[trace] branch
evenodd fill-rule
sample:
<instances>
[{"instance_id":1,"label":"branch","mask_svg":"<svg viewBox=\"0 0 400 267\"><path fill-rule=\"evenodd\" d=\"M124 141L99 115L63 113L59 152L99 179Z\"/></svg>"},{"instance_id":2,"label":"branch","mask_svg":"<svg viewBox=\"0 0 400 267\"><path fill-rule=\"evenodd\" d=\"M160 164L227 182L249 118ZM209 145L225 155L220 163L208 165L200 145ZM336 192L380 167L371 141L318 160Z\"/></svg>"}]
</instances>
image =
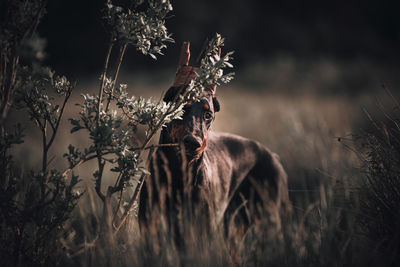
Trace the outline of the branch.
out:
<instances>
[{"instance_id":1,"label":"branch","mask_svg":"<svg viewBox=\"0 0 400 267\"><path fill-rule=\"evenodd\" d=\"M175 97L172 103L174 103L176 104L175 105L171 105L161 118L159 123L158 124L152 131L148 136L146 140L142 146L139 150L141 150L139 154L140 157L141 152L146 149L147 146L156 132L161 128L164 123L165 118L169 115L171 114L182 104L183 100L181 100L177 102L176 103L175 102L178 98L179 95L183 88L183 86ZM184 96L186 96L187 92L185 92ZM184 97L181 99L185 99Z\"/></svg>"},{"instance_id":2,"label":"branch","mask_svg":"<svg viewBox=\"0 0 400 267\"><path fill-rule=\"evenodd\" d=\"M57 119L56 125L54 127L52 123L51 124L53 131L51 138L48 144L47 145L47 149L49 149L53 142L56 136L61 120L67 101L68 103L69 97L70 97L72 92L72 88L70 88L67 92L65 97L64 100L62 107L60 111L60 113ZM49 122L51 122L50 119Z\"/></svg>"},{"instance_id":3,"label":"branch","mask_svg":"<svg viewBox=\"0 0 400 267\"><path fill-rule=\"evenodd\" d=\"M112 224L115 228L115 221L117 217L119 209L120 209L122 201L123 195L123 188L124 190L123 186L122 189L120 191L120 198L118 204L114 213L112 221Z\"/></svg>"},{"instance_id":4,"label":"branch","mask_svg":"<svg viewBox=\"0 0 400 267\"><path fill-rule=\"evenodd\" d=\"M42 159L42 171L44 175L46 173L47 165L47 153L48 149L46 143L47 145L47 120L44 120L43 128L41 128L42 134L42 154L43 152Z\"/></svg>"},{"instance_id":5,"label":"branch","mask_svg":"<svg viewBox=\"0 0 400 267\"><path fill-rule=\"evenodd\" d=\"M167 144L163 144L151 145L144 148L143 147L139 147L129 148L130 151L145 150L152 149L160 147L177 147L180 145L177 143L171 143Z\"/></svg>"},{"instance_id":6,"label":"branch","mask_svg":"<svg viewBox=\"0 0 400 267\"><path fill-rule=\"evenodd\" d=\"M150 141L154 135L162 126L164 121L166 117L176 110L176 108L180 106L185 99L185 96L187 96L188 92L184 93L182 100L176 102L181 91L183 90L184 86L182 86L180 90L174 99L172 103L175 103L175 105L171 105L167 111L162 117L158 124L149 135L143 145L143 146L135 148L129 150L140 150L139 155L146 149L151 149L148 156L147 162L150 162L152 157L153 152L156 147L168 147L179 146L179 144L162 144L147 146ZM128 217L131 211L133 206L137 199L138 195L142 188L146 174L142 173L141 177L139 179L137 187L136 187L133 195L131 198L127 208L124 213L121 219L117 225L113 225L115 229L115 233L117 233L124 223Z\"/></svg>"},{"instance_id":7,"label":"branch","mask_svg":"<svg viewBox=\"0 0 400 267\"><path fill-rule=\"evenodd\" d=\"M141 177L139 179L137 187L136 187L133 195L123 215L117 225L113 225L115 229L115 234L118 233L118 232L126 220L128 218L133 206L137 199L138 195L141 190L144 183L144 180L147 174L146 173L142 173ZM151 161L154 150L154 147L149 153L147 160L147 162L150 162Z\"/></svg>"},{"instance_id":8,"label":"branch","mask_svg":"<svg viewBox=\"0 0 400 267\"><path fill-rule=\"evenodd\" d=\"M120 68L125 52L127 48L127 44L124 44L120 53L120 54L117 65L116 71L115 71L113 80L112 89L110 93L109 91L109 97L108 97L106 106L105 110L107 113L109 106L110 102L113 95L117 80L119 74Z\"/></svg>"},{"instance_id":9,"label":"branch","mask_svg":"<svg viewBox=\"0 0 400 267\"><path fill-rule=\"evenodd\" d=\"M41 198L43 202L45 198L45 186L47 178L47 173L46 175L47 169L47 152L48 152L46 144L47 134L47 120L44 120L44 124L42 129L42 168L43 180L42 178L40 182L41 192Z\"/></svg>"},{"instance_id":10,"label":"branch","mask_svg":"<svg viewBox=\"0 0 400 267\"><path fill-rule=\"evenodd\" d=\"M103 202L105 201L105 197L103 193L101 191L101 186L103 174L105 163L102 159L101 156L97 156L98 160L99 170L98 176L95 183L95 188L96 192L100 198Z\"/></svg>"},{"instance_id":11,"label":"branch","mask_svg":"<svg viewBox=\"0 0 400 267\"><path fill-rule=\"evenodd\" d=\"M103 70L102 78L99 90L98 111L97 118L97 122L99 121L100 117L101 106L104 88L104 85L107 73L109 62L110 57L114 43L111 39L110 41L106 57Z\"/></svg>"},{"instance_id":12,"label":"branch","mask_svg":"<svg viewBox=\"0 0 400 267\"><path fill-rule=\"evenodd\" d=\"M86 162L96 158L99 156L96 154L94 155L93 155L84 159L82 159L77 162L72 166L66 169L62 172L62 176L64 176L66 175L75 168ZM100 155L103 156L113 153L114 152L109 151L102 154Z\"/></svg>"},{"instance_id":13,"label":"branch","mask_svg":"<svg viewBox=\"0 0 400 267\"><path fill-rule=\"evenodd\" d=\"M97 115L97 127L99 127L100 123L101 106L102 102L103 93L104 89L104 85L107 73L109 62L110 57L114 43L111 39L110 41L105 61L104 66L101 83L100 85L99 92L98 106ZM98 162L99 171L95 186L96 192L100 198L104 203L105 199L104 193L103 195L101 191L102 176L104 168L105 162L103 161L102 163L102 154L100 149L99 144L96 143L96 151Z\"/></svg>"}]
</instances>

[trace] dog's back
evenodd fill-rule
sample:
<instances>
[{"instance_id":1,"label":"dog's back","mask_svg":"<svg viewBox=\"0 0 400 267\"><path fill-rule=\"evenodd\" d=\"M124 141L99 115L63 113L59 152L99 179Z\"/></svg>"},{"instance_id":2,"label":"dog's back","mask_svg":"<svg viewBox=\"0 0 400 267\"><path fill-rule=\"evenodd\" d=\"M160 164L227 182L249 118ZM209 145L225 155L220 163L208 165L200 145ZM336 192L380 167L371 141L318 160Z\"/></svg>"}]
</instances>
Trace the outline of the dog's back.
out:
<instances>
[{"instance_id":1,"label":"dog's back","mask_svg":"<svg viewBox=\"0 0 400 267\"><path fill-rule=\"evenodd\" d=\"M260 143L234 134L210 131L209 134L206 148L199 168L200 170L198 174L203 177L203 189L208 196L212 196L214 206L217 220L222 219L224 215L229 218L242 205L242 217L248 217L245 213L246 208L251 209L253 215L259 215L259 207L267 208L269 212L277 213L281 213L289 204L287 184L287 177L277 155L266 148ZM247 206L243 203L247 200ZM247 218L248 221L254 218Z\"/></svg>"}]
</instances>

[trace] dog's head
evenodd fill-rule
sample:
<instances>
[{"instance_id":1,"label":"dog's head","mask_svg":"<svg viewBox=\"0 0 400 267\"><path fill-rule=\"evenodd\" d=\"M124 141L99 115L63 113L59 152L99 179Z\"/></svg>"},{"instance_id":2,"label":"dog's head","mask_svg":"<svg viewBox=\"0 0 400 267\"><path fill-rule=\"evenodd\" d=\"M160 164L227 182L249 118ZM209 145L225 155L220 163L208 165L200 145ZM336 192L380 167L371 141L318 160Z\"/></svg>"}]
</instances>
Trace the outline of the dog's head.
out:
<instances>
[{"instance_id":1,"label":"dog's head","mask_svg":"<svg viewBox=\"0 0 400 267\"><path fill-rule=\"evenodd\" d=\"M211 94L206 94L198 100L187 102L184 107L184 112L182 120L174 120L168 125L169 133L171 140L184 146L187 158L189 161L199 158L205 150L207 143L208 132L215 117L215 113L221 109L218 100ZM167 92L163 100L168 103L174 99L177 93L179 93L179 88L171 87Z\"/></svg>"},{"instance_id":2,"label":"dog's head","mask_svg":"<svg viewBox=\"0 0 400 267\"><path fill-rule=\"evenodd\" d=\"M187 102L184 107L184 114L182 120L174 120L168 125L169 137L172 142L179 143L184 146L187 158L189 162L199 158L205 150L207 143L208 132L215 117L215 113L219 111L220 107L219 103L215 97L216 85L212 85L205 88L204 94L201 98L194 101ZM191 82L191 80L196 79L195 71L197 70L195 67L189 66L190 54L190 42L184 42L182 46L178 67L175 77L173 86L167 91L163 99L167 104L177 98L177 94L183 93L182 89Z\"/></svg>"}]
</instances>

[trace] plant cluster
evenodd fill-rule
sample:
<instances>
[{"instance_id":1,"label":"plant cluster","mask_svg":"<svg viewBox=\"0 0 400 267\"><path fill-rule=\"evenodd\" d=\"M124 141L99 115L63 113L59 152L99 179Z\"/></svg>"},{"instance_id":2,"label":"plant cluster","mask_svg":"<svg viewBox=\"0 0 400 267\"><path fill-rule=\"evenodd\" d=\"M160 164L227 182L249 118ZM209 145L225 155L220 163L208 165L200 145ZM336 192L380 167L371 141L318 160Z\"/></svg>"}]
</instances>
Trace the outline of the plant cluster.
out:
<instances>
[{"instance_id":1,"label":"plant cluster","mask_svg":"<svg viewBox=\"0 0 400 267\"><path fill-rule=\"evenodd\" d=\"M358 138L362 144L362 148L359 148L363 161L364 180L360 190L360 195L361 211L358 216L358 220L361 226L360 231L369 239L370 247L378 251L380 256L384 259L384 263L390 265L396 264L400 258L400 245L399 241L400 235L400 204L398 200L400 199L400 137L399 104L396 100L396 107L389 112L381 110L384 116L382 120L372 118L372 116L368 114L372 127L361 134ZM392 100L396 99L390 93Z\"/></svg>"},{"instance_id":2,"label":"plant cluster","mask_svg":"<svg viewBox=\"0 0 400 267\"><path fill-rule=\"evenodd\" d=\"M215 85L229 82L233 77L233 73L223 75L223 69L232 66L229 62L232 51L221 58L217 53L223 45L224 40L218 33L210 43L197 74L197 78L188 85L181 88L182 92L174 101L167 103L161 101L155 102L151 99L146 99L128 95L126 83L116 86L119 69L128 43L144 53L141 48L142 42L126 42L124 38L115 38L110 41L110 48L106 56L104 72L101 77L101 82L98 95L84 95L84 103L79 105L81 109L78 119L70 119L72 126L72 133L81 130L87 130L93 143L82 151L70 145L69 152L64 156L69 160L70 168L66 172L86 161L96 158L99 166L94 173L95 187L97 194L107 207L103 209L111 212L103 214L104 228L117 233L128 217L135 203L147 172L145 167L152 155L155 145L149 146L150 142L160 129L172 120L181 119L184 104L190 100L196 100L203 92L206 86ZM117 44L121 47L119 56L112 79L107 77L107 73L110 68L109 58L111 51ZM116 173L115 184L108 186L104 193L102 189L105 165L111 164L111 172ZM134 184L138 184L124 209L121 206L124 189ZM118 191L120 200L116 208L112 209L110 199ZM136 135L139 127L145 128L145 140L141 142ZM128 40L139 40L137 35L147 35L136 31L129 34L135 34ZM124 9L108 4L106 8L120 12ZM150 150L149 156L145 161L143 157L146 150ZM156 3L149 1L150 7L157 7ZM165 8L156 8L160 13L165 12ZM135 22L123 20L125 24L130 25ZM153 39L149 37L150 47L154 44ZM154 13L154 9L150 9L149 15ZM116 211L124 210L120 216ZM167 6L168 1L160 1ZM129 11L128 14L139 14ZM130 20L136 20L135 15ZM112 36L119 36L112 32ZM164 144L175 146L178 144Z\"/></svg>"},{"instance_id":3,"label":"plant cluster","mask_svg":"<svg viewBox=\"0 0 400 267\"><path fill-rule=\"evenodd\" d=\"M228 61L232 60L233 51L227 53L223 56L220 55L221 47L224 46L224 39L221 35L217 33L213 39L208 43L204 56L201 60L200 66L196 74L197 78L191 81L186 90L188 93L188 98L195 101L202 95L204 91L207 87L229 83L234 77L234 73L231 72L224 74L224 68L231 68L234 66Z\"/></svg>"},{"instance_id":4,"label":"plant cluster","mask_svg":"<svg viewBox=\"0 0 400 267\"><path fill-rule=\"evenodd\" d=\"M0 209L0 251L3 264L10 266L28 265L33 266L57 264L60 248L58 241L64 224L70 217L80 195L75 192L75 187L78 182L78 177L72 174L69 180L58 170L50 167L49 151L54 143L65 108L74 86L64 77L59 77L47 68L42 66L43 52L43 40L37 36L36 28L45 11L45 1L40 0L30 1L7 1L2 8L2 17L0 29L0 59L1 63L0 80L0 108L1 112L0 125ZM20 170L21 166L14 161L10 151L14 146L24 142L23 127L19 124L14 126L7 120L9 111L16 108L26 112L41 132L42 154L41 167L26 171Z\"/></svg>"},{"instance_id":5,"label":"plant cluster","mask_svg":"<svg viewBox=\"0 0 400 267\"><path fill-rule=\"evenodd\" d=\"M166 17L171 10L172 12L172 6L169 0L162 1L156 0L152 0L146 1L147 7L142 7L145 5L144 1L131 1L129 9L121 6L114 5L112 1L108 0L106 4L104 19L106 24L107 25L112 39L123 44L131 44L139 51L145 55L149 55L154 59L156 59L156 54L163 55L162 50L167 47L165 42L174 42L167 30L165 23ZM139 9L145 9L145 11L139 11Z\"/></svg>"}]
</instances>

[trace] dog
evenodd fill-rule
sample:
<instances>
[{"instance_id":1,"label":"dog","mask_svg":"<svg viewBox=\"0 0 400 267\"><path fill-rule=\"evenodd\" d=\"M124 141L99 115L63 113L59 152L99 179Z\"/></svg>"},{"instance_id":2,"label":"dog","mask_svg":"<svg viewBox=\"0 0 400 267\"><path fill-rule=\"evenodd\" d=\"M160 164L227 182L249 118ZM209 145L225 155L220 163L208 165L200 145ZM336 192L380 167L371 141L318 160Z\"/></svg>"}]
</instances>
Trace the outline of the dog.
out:
<instances>
[{"instance_id":1,"label":"dog","mask_svg":"<svg viewBox=\"0 0 400 267\"><path fill-rule=\"evenodd\" d=\"M208 86L201 98L196 101L190 101L185 104L183 118L179 120L174 120L163 128L160 135L159 144L179 143L180 147L159 147L150 168L151 174L143 186L140 196L139 211L138 215L141 231L146 231L151 222L159 219L158 215L161 209L167 216L168 225L178 233L179 227L176 222L181 206L190 202L190 209L201 211L195 214L207 214L207 218L212 218L212 224L217 225L223 222L227 225L233 221L237 224L242 224L247 229L250 224L258 220L265 210L269 213L272 222L279 230L281 223L281 218L289 205L287 176L281 164L278 156L258 142L234 134L211 131L211 126L217 113L220 109L220 104L215 96L216 86ZM173 85L166 93L163 99L166 103L173 101L186 85L195 77L196 68L189 66L190 52L189 43L185 42L182 47L181 57Z\"/></svg>"}]
</instances>

